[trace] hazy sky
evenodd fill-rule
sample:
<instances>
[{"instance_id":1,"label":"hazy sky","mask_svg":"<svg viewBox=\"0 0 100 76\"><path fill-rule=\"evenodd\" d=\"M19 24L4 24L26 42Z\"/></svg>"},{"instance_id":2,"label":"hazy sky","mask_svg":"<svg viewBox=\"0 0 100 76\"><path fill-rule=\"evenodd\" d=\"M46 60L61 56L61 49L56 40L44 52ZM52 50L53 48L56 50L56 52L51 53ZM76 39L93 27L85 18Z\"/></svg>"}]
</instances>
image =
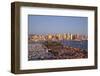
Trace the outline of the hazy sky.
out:
<instances>
[{"instance_id":1,"label":"hazy sky","mask_svg":"<svg viewBox=\"0 0 100 76\"><path fill-rule=\"evenodd\" d=\"M78 34L87 35L88 33L88 18L86 17L77 17L71 16L73 17L69 16L52 16L46 15L48 16L38 15L29 15L28 18L28 34L45 34L52 33L50 34L57 33L67 33Z\"/></svg>"}]
</instances>

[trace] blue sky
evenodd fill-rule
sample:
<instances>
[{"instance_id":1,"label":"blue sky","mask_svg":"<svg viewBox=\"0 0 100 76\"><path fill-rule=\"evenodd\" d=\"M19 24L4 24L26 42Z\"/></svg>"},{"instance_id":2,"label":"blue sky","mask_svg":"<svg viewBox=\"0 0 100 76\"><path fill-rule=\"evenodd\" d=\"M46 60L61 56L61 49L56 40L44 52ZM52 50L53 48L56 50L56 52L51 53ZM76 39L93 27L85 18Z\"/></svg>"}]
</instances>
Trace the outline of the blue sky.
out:
<instances>
[{"instance_id":1,"label":"blue sky","mask_svg":"<svg viewBox=\"0 0 100 76\"><path fill-rule=\"evenodd\" d=\"M77 34L88 35L88 18L86 17L81 17L67 16L56 16L42 15L29 15L28 18L28 34L45 34L52 33L50 34L61 33L68 33Z\"/></svg>"}]
</instances>

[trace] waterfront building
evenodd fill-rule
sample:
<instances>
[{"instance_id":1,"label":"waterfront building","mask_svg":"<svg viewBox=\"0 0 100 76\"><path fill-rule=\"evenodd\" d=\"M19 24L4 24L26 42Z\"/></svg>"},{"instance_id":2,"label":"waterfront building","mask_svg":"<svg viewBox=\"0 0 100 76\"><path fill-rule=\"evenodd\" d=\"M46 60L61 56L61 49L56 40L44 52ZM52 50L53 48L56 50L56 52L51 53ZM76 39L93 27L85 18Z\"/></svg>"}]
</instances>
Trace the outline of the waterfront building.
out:
<instances>
[{"instance_id":1,"label":"waterfront building","mask_svg":"<svg viewBox=\"0 0 100 76\"><path fill-rule=\"evenodd\" d=\"M65 34L67 33L61 34L57 33L59 34L49 34L45 35L45 34L40 35L32 34L34 35L29 35L28 38L29 42L33 41L37 42L38 41L43 41L50 40L54 41L63 40L87 40L88 37L84 35L74 34L69 34L71 33Z\"/></svg>"}]
</instances>

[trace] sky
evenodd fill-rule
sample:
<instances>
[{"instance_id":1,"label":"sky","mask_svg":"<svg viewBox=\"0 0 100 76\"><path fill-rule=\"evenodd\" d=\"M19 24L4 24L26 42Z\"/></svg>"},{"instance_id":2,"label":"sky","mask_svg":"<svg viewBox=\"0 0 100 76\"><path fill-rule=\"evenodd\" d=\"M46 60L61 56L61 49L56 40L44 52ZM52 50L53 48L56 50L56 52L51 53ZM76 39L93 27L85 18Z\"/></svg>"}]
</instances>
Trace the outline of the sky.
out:
<instances>
[{"instance_id":1,"label":"sky","mask_svg":"<svg viewBox=\"0 0 100 76\"><path fill-rule=\"evenodd\" d=\"M64 33L79 34L84 35L88 35L88 18L86 17L81 17L67 16L57 16L43 15L28 15L28 34L51 34L62 33L60 34Z\"/></svg>"}]
</instances>

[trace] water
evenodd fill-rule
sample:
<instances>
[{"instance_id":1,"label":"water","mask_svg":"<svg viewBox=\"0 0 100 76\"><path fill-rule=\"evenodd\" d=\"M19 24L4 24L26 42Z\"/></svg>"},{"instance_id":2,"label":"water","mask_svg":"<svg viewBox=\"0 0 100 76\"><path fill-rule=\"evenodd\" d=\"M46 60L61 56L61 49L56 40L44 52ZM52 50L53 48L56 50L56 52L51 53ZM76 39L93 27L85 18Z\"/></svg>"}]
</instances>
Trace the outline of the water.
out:
<instances>
[{"instance_id":1,"label":"water","mask_svg":"<svg viewBox=\"0 0 100 76\"><path fill-rule=\"evenodd\" d=\"M63 41L59 41L64 45L67 46L71 46L71 47L83 49L87 50L88 48L88 41L86 40L79 41L71 40L61 40ZM42 42L38 42L40 43L30 43L28 44L28 48L30 51L33 50L32 48L36 49L37 48L41 49L39 48L43 49L42 44L43 46Z\"/></svg>"},{"instance_id":2,"label":"water","mask_svg":"<svg viewBox=\"0 0 100 76\"><path fill-rule=\"evenodd\" d=\"M88 41L87 40L79 41L68 40L64 40L60 42L62 43L62 44L66 46L70 46L75 48L86 49L87 51L88 47Z\"/></svg>"}]
</instances>

